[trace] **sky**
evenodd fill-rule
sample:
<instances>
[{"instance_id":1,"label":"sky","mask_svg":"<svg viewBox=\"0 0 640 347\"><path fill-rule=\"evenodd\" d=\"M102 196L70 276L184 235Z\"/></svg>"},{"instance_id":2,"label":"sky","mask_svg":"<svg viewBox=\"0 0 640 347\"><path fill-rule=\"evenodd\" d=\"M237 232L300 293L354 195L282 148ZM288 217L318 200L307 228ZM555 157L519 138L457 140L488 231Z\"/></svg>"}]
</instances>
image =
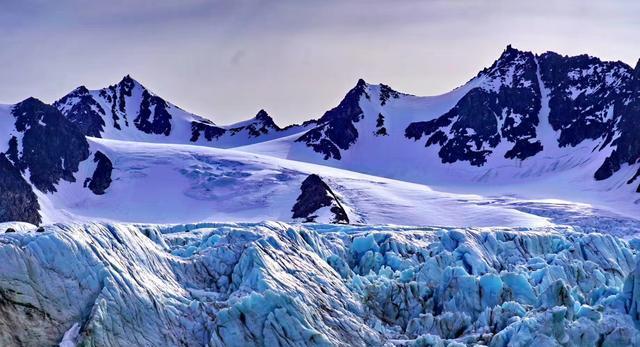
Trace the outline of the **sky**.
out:
<instances>
[{"instance_id":1,"label":"sky","mask_svg":"<svg viewBox=\"0 0 640 347\"><path fill-rule=\"evenodd\" d=\"M398 0L394 1L298 0L267 1L253 0L121 0L99 1L75 0L0 0L0 103L15 103L31 95L51 103L81 84L95 90L115 83L128 74L165 99L189 111L209 118L219 124L227 124L251 117L264 108L281 126L317 117L336 105L360 77L371 83L385 83L400 91L418 95L438 95L463 84L496 59L509 43L518 49L542 53L549 50L569 55L586 53L607 60L620 60L634 66L640 57L640 1L619 1L568 0L564 1L504 1L460 0L438 1Z\"/></svg>"}]
</instances>

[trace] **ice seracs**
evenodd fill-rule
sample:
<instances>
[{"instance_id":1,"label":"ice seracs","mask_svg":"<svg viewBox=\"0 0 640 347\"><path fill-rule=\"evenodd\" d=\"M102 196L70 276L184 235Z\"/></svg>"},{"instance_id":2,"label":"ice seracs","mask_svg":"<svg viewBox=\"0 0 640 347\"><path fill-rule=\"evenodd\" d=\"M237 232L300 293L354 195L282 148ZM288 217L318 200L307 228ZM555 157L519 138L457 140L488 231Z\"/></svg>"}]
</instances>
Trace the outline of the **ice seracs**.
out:
<instances>
[{"instance_id":1,"label":"ice seracs","mask_svg":"<svg viewBox=\"0 0 640 347\"><path fill-rule=\"evenodd\" d=\"M623 241L607 235L576 233L566 228L526 229L463 229L378 226L294 225L270 222L255 224L206 223L165 227L102 224L46 226L43 233L9 233L0 235L0 293L3 303L0 318L0 342L4 345L73 343L106 346L128 345L253 346L325 345L348 346L382 345L393 346L469 345L510 346L514 345L631 346L640 343L636 322L638 302L636 249Z\"/></svg>"}]
</instances>

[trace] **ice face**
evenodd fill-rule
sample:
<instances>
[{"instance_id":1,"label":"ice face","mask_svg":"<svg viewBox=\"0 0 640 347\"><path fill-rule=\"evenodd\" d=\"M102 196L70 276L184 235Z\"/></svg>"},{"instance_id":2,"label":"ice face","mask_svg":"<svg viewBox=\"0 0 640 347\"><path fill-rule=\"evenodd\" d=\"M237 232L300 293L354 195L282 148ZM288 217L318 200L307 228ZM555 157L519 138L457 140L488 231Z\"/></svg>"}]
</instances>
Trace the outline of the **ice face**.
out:
<instances>
[{"instance_id":1,"label":"ice face","mask_svg":"<svg viewBox=\"0 0 640 347\"><path fill-rule=\"evenodd\" d=\"M267 222L254 224L142 225L116 225L102 224L46 226L44 232L20 232L0 234L0 345L61 345L109 346L132 345L176 346L357 346L374 345L457 346L477 344L494 346L549 345L584 346L626 346L640 343L637 327L640 315L640 264L634 260L636 251L626 242L608 235L578 233L566 228L528 229L455 229L378 226L295 225Z\"/></svg>"}]
</instances>

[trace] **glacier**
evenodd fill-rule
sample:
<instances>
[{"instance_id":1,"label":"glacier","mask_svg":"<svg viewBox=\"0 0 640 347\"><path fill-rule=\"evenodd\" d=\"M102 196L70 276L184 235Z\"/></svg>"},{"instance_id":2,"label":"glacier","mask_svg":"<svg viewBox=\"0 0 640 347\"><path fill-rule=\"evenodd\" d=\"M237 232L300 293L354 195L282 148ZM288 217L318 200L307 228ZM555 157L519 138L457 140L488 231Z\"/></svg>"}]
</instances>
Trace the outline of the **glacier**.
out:
<instances>
[{"instance_id":1,"label":"glacier","mask_svg":"<svg viewBox=\"0 0 640 347\"><path fill-rule=\"evenodd\" d=\"M24 225L0 236L0 339L0 346L60 345L65 346L451 346L478 345L501 346L631 346L640 344L640 262L636 261L640 239L626 241L607 234L579 232L570 227L512 228L446 228L385 225L361 226L266 222L258 223L209 223L170 225L88 223L47 225L37 230Z\"/></svg>"}]
</instances>

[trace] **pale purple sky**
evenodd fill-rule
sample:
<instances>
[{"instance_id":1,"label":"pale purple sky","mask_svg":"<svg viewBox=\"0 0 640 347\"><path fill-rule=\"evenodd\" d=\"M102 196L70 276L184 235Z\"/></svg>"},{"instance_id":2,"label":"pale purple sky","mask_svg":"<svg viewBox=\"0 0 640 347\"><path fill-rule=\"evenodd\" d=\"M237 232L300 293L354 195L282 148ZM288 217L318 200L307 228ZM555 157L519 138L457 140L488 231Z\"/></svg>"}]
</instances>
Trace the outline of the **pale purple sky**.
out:
<instances>
[{"instance_id":1,"label":"pale purple sky","mask_svg":"<svg viewBox=\"0 0 640 347\"><path fill-rule=\"evenodd\" d=\"M540 53L550 50L569 55L586 53L608 60L621 60L633 66L640 56L640 1L481 1L477 0L425 1L385 1L293 0L289 1L125 0L97 1L75 0L0 0L0 103L14 103L32 95L50 103L79 85L95 89L117 82L126 74L130 74L160 96L192 112L211 118L218 124L234 122L254 115L262 107L283 125L316 117L337 104L360 77L371 83L385 83L398 90L419 95L441 94L464 83L495 60L508 43L519 49Z\"/></svg>"}]
</instances>

